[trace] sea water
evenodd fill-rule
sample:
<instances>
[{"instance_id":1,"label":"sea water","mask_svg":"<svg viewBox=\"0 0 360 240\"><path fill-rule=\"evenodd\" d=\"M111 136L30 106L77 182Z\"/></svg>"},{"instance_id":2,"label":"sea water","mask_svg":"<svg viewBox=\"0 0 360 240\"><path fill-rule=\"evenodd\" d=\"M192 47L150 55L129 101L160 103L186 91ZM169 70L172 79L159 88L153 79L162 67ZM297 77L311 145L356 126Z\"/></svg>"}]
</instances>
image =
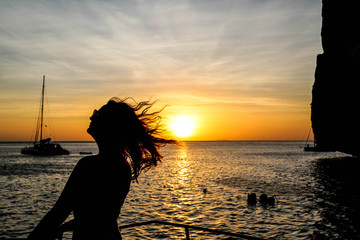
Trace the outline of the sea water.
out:
<instances>
[{"instance_id":1,"label":"sea water","mask_svg":"<svg viewBox=\"0 0 360 240\"><path fill-rule=\"evenodd\" d=\"M118 223L122 225L151 220L162 220L170 222L187 224L254 236L266 239L309 239L314 231L322 233L331 239L360 239L358 217L360 212L359 205L359 189L355 183L359 181L359 161L341 153L320 153L303 151L304 142L291 141L259 142L225 142L186 142L181 146L167 146L161 151L165 158L159 166L141 175L138 184L133 181L130 191L122 208ZM71 155L44 157L21 155L19 150L28 144L21 143L0 143L0 239L25 238L52 206L61 192L72 170L79 159L83 157L79 152L97 152L96 143L62 143L62 146L70 151ZM166 226L150 225L122 230L123 239L184 239L184 229ZM274 206L263 204L247 205L247 193L264 194L277 198ZM228 237L194 230L190 230L190 234L193 239L231 239ZM64 238L71 239L71 233L67 233ZM102 219L92 219L96 222Z\"/></svg>"}]
</instances>

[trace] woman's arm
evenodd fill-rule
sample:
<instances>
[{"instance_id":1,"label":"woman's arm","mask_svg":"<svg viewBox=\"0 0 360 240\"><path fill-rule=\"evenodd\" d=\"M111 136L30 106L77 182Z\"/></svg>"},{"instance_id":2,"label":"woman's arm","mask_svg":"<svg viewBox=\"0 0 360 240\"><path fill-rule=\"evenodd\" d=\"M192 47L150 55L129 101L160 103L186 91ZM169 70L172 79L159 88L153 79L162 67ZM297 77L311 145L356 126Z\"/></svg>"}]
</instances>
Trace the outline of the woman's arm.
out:
<instances>
[{"instance_id":1,"label":"woman's arm","mask_svg":"<svg viewBox=\"0 0 360 240\"><path fill-rule=\"evenodd\" d=\"M64 201L61 196L59 199L53 207L44 217L36 227L30 234L27 238L29 240L35 239L37 240L44 239L48 239L46 240L52 239L56 237L57 229L61 224L67 218L71 211L70 205L69 207Z\"/></svg>"},{"instance_id":2,"label":"woman's arm","mask_svg":"<svg viewBox=\"0 0 360 240\"><path fill-rule=\"evenodd\" d=\"M59 226L64 222L69 215L72 209L71 206L71 201L73 193L74 185L76 184L76 180L79 170L77 165L70 176L65 186L63 191L55 204L52 208L44 217L26 239L31 240L40 240L44 239L45 240L54 239L58 231Z\"/></svg>"}]
</instances>

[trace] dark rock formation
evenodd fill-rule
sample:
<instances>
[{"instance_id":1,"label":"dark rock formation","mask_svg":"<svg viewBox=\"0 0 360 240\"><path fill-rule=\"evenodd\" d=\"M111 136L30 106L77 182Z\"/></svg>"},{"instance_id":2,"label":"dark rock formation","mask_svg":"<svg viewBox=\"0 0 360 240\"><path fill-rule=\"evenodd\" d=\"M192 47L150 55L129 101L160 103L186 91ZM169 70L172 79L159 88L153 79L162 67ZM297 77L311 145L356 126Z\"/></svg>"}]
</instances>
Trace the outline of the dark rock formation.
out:
<instances>
[{"instance_id":1,"label":"dark rock formation","mask_svg":"<svg viewBox=\"0 0 360 240\"><path fill-rule=\"evenodd\" d=\"M322 40L323 53L318 56L312 95L312 110L311 114L312 126L317 147L333 151L340 151L356 155L360 155L360 54L360 0L349 0L345 1L323 0L322 18L323 18L321 34Z\"/></svg>"}]
</instances>

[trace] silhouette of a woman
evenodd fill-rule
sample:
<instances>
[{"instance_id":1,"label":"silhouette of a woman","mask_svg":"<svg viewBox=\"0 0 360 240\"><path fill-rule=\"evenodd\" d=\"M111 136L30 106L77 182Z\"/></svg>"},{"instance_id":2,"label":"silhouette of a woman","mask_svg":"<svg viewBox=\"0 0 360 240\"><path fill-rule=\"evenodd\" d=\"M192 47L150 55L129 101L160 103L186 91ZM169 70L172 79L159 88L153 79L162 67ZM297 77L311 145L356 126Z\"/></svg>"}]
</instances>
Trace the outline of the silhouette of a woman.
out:
<instances>
[{"instance_id":1,"label":"silhouette of a woman","mask_svg":"<svg viewBox=\"0 0 360 240\"><path fill-rule=\"evenodd\" d=\"M99 149L99 154L82 158L77 164L70 176L62 193L53 207L44 217L37 226L30 234L27 239L53 239L58 233L61 225L72 211L74 216L72 223L74 230L72 239L95 239L114 240L122 239L117 223L117 219L129 189L131 180L137 180L140 173L157 165L163 157L159 152L159 147L169 143L177 143L173 140L167 139L160 136L159 123L160 118L158 112L148 113L153 104L147 101L132 105L118 98L113 98L98 110L95 110L90 118L91 122L87 131L95 140Z\"/></svg>"}]
</instances>

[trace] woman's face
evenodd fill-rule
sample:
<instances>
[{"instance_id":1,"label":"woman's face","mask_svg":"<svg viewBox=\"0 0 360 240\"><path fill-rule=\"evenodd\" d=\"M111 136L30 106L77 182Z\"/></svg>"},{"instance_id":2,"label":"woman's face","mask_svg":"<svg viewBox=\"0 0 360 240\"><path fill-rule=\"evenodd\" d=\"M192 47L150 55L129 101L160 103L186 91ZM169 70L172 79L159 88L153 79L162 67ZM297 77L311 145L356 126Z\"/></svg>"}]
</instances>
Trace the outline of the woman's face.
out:
<instances>
[{"instance_id":1,"label":"woman's face","mask_svg":"<svg viewBox=\"0 0 360 240\"><path fill-rule=\"evenodd\" d=\"M115 133L117 127L116 123L117 117L115 116L116 110L111 106L107 104L103 106L98 110L94 109L93 113L90 118L91 121L89 127L86 131L97 141L100 137L104 139L113 137Z\"/></svg>"},{"instance_id":2,"label":"woman's face","mask_svg":"<svg viewBox=\"0 0 360 240\"><path fill-rule=\"evenodd\" d=\"M99 127L102 121L101 122L101 117L102 107L100 110L94 109L93 113L90 117L91 122L90 123L89 127L88 127L87 131L94 139L99 133Z\"/></svg>"},{"instance_id":3,"label":"woman's face","mask_svg":"<svg viewBox=\"0 0 360 240\"><path fill-rule=\"evenodd\" d=\"M127 136L131 128L131 124L128 122L130 118L129 115L133 114L135 119L137 118L131 108L126 105L116 105L110 102L110 103L104 105L98 110L94 110L90 118L91 122L87 131L96 141L114 140L123 137Z\"/></svg>"}]
</instances>

